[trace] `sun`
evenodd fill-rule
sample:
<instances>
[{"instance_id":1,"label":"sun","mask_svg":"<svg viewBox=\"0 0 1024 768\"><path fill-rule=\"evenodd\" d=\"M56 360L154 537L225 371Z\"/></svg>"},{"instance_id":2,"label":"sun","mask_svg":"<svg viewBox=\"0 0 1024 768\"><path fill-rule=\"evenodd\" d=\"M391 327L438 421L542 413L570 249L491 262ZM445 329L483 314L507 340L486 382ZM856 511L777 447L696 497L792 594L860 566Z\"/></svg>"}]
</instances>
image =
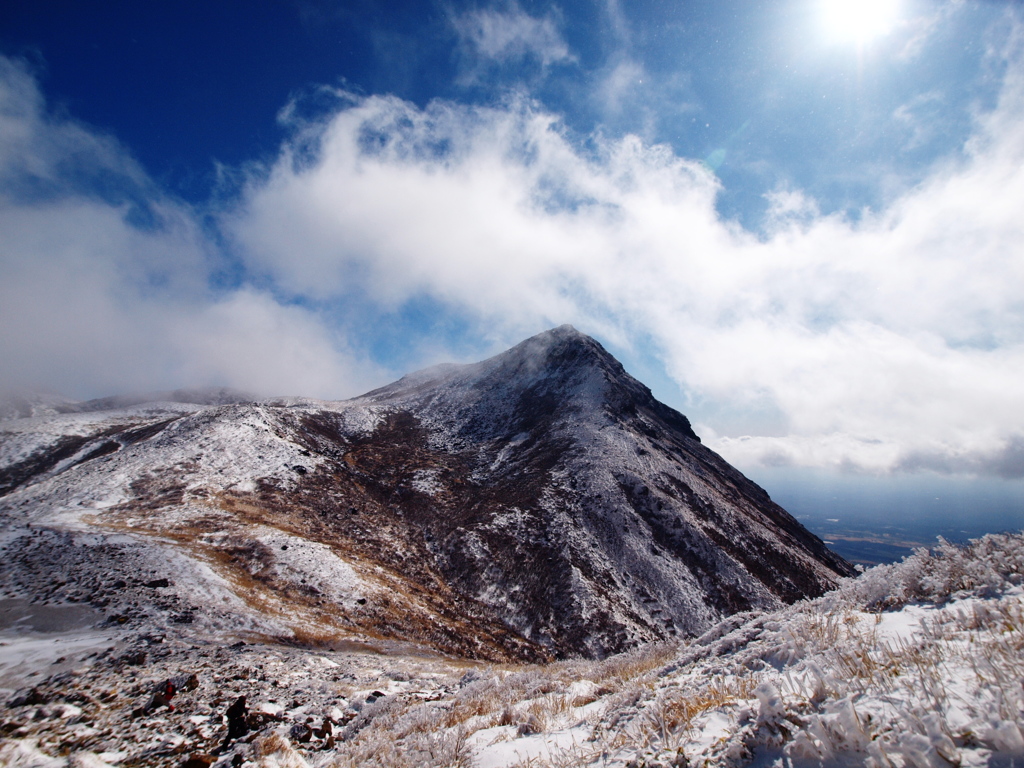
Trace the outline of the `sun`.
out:
<instances>
[{"instance_id":1,"label":"sun","mask_svg":"<svg viewBox=\"0 0 1024 768\"><path fill-rule=\"evenodd\" d=\"M891 32L899 19L900 11L900 0L819 0L819 11L823 32L828 39L838 42L846 42L862 45Z\"/></svg>"}]
</instances>

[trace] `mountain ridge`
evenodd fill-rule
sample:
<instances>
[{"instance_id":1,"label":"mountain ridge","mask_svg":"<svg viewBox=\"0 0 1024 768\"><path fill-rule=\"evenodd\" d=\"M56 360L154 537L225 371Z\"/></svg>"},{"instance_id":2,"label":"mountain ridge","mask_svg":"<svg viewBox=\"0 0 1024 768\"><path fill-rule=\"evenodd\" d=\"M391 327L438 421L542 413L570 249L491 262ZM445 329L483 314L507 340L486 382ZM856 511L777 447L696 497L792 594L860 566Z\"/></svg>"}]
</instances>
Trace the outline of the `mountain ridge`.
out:
<instances>
[{"instance_id":1,"label":"mountain ridge","mask_svg":"<svg viewBox=\"0 0 1024 768\"><path fill-rule=\"evenodd\" d=\"M594 339L561 325L478 364L429 368L345 402L287 399L211 404L163 401L4 422L0 451L0 518L9 526L127 537L142 562L181 561L181 572L214 585L228 607L205 611L188 589L168 595L164 605L140 606L138 595L120 601L143 622L166 622L190 615L197 631L243 631L281 638L301 632L356 641L407 640L466 657L533 660L578 655L601 657L653 640L700 634L724 616L752 609L767 609L826 591L853 570L745 477L700 443L686 417L661 403ZM71 558L107 594L102 577L90 571L88 536L73 537L62 557Z\"/></svg>"}]
</instances>

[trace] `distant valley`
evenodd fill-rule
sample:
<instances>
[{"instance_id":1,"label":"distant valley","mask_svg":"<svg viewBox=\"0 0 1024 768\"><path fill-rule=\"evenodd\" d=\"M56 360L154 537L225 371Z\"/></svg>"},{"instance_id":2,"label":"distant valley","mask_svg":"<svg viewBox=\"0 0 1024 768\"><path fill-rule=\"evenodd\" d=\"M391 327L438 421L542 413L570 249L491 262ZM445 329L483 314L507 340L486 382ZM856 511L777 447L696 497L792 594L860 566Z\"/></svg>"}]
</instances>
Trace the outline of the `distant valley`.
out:
<instances>
[{"instance_id":1,"label":"distant valley","mask_svg":"<svg viewBox=\"0 0 1024 768\"><path fill-rule=\"evenodd\" d=\"M991 533L1014 532L1024 529L1024 481L1013 479L948 477L931 475L894 478L863 478L796 472L781 477L771 472L754 472L755 476L785 508L838 553L851 562L867 565L897 561L917 548L934 546L938 536L960 543Z\"/></svg>"}]
</instances>

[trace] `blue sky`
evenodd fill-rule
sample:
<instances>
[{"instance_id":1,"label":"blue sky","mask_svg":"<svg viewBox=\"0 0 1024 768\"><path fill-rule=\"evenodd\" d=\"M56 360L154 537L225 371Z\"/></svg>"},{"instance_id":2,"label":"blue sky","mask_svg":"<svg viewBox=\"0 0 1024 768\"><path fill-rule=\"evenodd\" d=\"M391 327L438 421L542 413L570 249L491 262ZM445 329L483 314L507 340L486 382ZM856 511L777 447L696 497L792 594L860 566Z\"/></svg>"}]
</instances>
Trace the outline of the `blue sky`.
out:
<instances>
[{"instance_id":1,"label":"blue sky","mask_svg":"<svg viewBox=\"0 0 1024 768\"><path fill-rule=\"evenodd\" d=\"M969 0L814 0L677 2L215 2L7 2L0 10L0 343L3 387L45 387L77 398L186 385L225 384L264 393L346 398L434 361L478 359L564 321L598 338L661 397L690 416L705 442L742 467L769 474L776 467L876 476L933 473L1011 480L1024 476L1024 24L1019 3Z\"/></svg>"}]
</instances>

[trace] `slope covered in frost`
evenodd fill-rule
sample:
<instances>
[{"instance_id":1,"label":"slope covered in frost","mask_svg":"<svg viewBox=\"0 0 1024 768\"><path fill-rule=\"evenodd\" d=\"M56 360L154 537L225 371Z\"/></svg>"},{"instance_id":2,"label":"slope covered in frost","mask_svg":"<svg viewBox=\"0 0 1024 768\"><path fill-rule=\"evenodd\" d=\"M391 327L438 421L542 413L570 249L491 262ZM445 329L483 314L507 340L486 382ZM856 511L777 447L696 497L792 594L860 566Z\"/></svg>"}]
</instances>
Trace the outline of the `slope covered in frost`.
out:
<instances>
[{"instance_id":1,"label":"slope covered in frost","mask_svg":"<svg viewBox=\"0 0 1024 768\"><path fill-rule=\"evenodd\" d=\"M561 661L546 665L480 664L415 654L298 648L260 643L225 644L122 628L82 629L55 635L5 632L0 638L0 686L4 686L0 764L28 768L208 765L247 768L414 768L536 768L672 766L1013 766L1024 756L1024 535L998 535L959 548L941 543L894 566L879 566L826 595L774 611L733 615L697 639L650 644L600 661ZM171 710L155 696L170 682L180 685Z\"/></svg>"},{"instance_id":2,"label":"slope covered in frost","mask_svg":"<svg viewBox=\"0 0 1024 768\"><path fill-rule=\"evenodd\" d=\"M197 629L364 642L408 641L473 659L539 660L580 655L596 658L650 641L699 635L724 616L754 609L771 609L827 590L852 570L757 487L700 442L684 416L659 402L596 342L565 325L478 364L430 368L351 401L325 402L294 398L252 402L244 394L223 390L169 392L147 397L109 398L78 404L52 401L25 407L0 425L0 518L15 551L36 554L11 558L0 570L0 580L28 599L58 601L86 595L96 607L127 622L194 623ZM144 602L145 591L110 586L139 583L138 569L170 581L157 601ZM62 574L59 588L36 583L37 565Z\"/></svg>"}]
</instances>

